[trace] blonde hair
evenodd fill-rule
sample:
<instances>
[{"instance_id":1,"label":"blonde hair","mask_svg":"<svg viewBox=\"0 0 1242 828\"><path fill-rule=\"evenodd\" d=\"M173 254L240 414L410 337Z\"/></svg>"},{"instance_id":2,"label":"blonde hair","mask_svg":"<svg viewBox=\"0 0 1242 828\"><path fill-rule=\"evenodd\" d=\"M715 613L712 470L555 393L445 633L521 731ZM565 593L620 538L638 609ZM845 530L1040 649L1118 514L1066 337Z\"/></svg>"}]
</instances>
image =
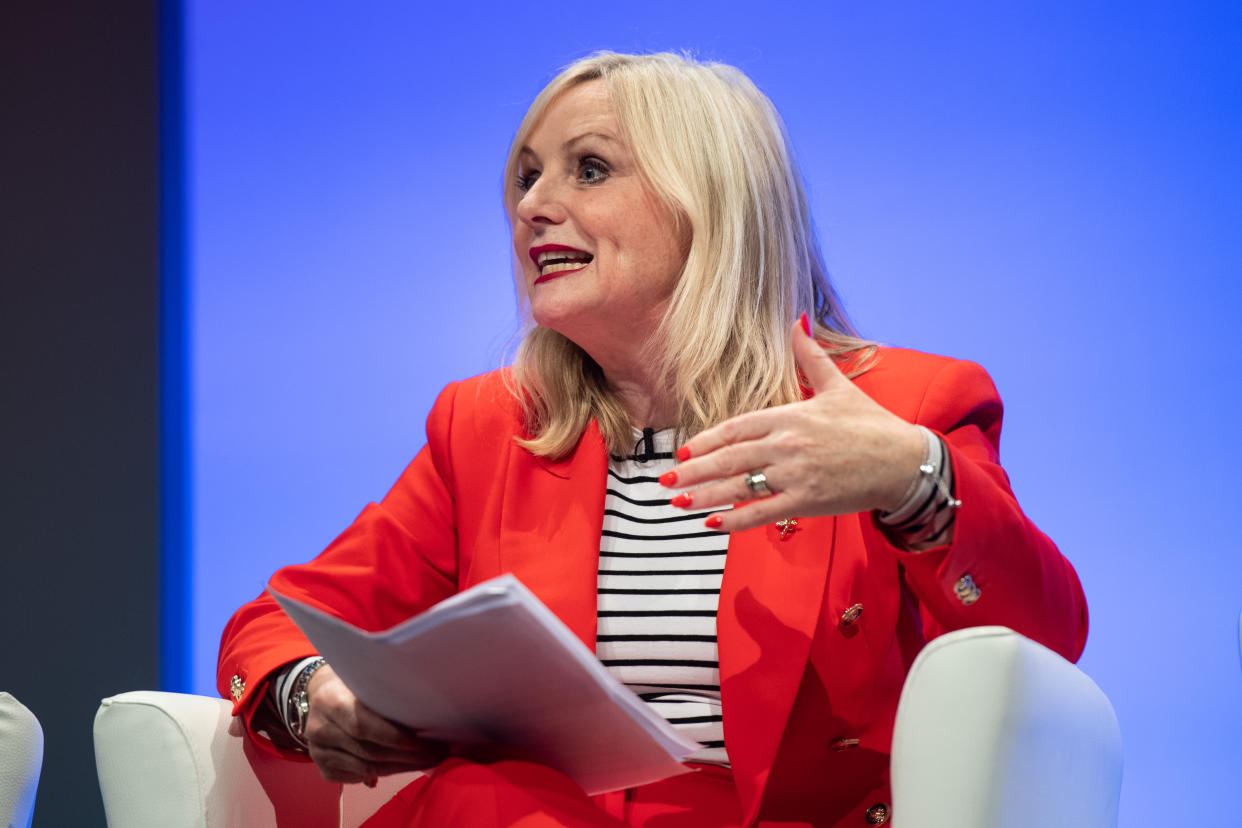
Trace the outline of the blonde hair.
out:
<instances>
[{"instance_id":1,"label":"blonde hair","mask_svg":"<svg viewBox=\"0 0 1242 828\"><path fill-rule=\"evenodd\" d=\"M865 371L875 351L874 343L858 338L830 284L813 225L802 179L794 161L783 122L771 103L740 70L720 63L702 63L674 54L629 55L604 52L579 60L562 71L539 93L516 132L505 168L505 207L512 223L520 193L516 185L521 147L549 104L568 89L597 79L606 86L623 134L645 183L679 220L689 225L691 239L684 267L649 352L669 387L679 389L677 441L741 413L796 401L803 397L789 339L792 322L804 311L814 322L815 336L851 377ZM535 325L529 316L511 368L510 383L525 412L528 437L518 442L537 455L558 459L572 451L593 417L597 421L610 453L624 455L633 451L632 426L599 367L586 352L558 332ZM518 290L527 306L523 279Z\"/></svg>"}]
</instances>

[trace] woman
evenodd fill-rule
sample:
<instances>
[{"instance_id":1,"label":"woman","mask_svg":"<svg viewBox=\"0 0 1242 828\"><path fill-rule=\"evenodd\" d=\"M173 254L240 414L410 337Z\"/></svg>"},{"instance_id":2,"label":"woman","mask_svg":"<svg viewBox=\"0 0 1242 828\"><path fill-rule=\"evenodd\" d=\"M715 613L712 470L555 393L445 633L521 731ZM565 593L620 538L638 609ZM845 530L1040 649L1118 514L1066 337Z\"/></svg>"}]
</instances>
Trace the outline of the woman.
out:
<instances>
[{"instance_id":1,"label":"woman","mask_svg":"<svg viewBox=\"0 0 1242 828\"><path fill-rule=\"evenodd\" d=\"M1086 607L1074 570L1019 509L996 458L1002 407L988 376L974 364L874 345L855 337L825 276L804 193L778 116L767 99L736 69L674 57L600 54L567 67L536 99L515 137L506 168L505 204L512 224L519 290L531 324L511 369L450 385L428 417L428 442L381 504L372 504L315 562L278 571L271 585L370 629L384 629L477 582L512 571L649 703L704 746L693 758L699 771L616 795L588 798L562 775L502 751L453 756L365 709L266 595L239 610L223 634L219 683L260 745L292 754L302 743L327 779L373 784L378 775L414 768L433 770L375 817L374 824L698 825L878 825L889 819L886 766L896 704L907 668L925 641L945 631L977 624L1005 624L1076 660L1086 639Z\"/></svg>"}]
</instances>

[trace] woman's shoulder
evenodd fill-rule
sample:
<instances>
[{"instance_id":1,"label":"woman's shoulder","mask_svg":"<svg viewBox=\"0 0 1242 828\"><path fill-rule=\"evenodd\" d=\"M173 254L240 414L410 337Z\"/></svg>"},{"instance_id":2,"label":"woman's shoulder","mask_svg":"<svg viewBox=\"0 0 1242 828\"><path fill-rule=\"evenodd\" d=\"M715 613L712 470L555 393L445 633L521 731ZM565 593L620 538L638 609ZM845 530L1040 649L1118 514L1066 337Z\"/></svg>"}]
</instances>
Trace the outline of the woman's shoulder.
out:
<instances>
[{"instance_id":1,"label":"woman's shoulder","mask_svg":"<svg viewBox=\"0 0 1242 828\"><path fill-rule=\"evenodd\" d=\"M948 357L916 350L884 344L877 344L874 348L869 360L865 362L867 369L863 375L874 373L878 375L885 375L895 372L906 374L912 373L916 374L936 371L954 359Z\"/></svg>"},{"instance_id":2,"label":"woman's shoulder","mask_svg":"<svg viewBox=\"0 0 1242 828\"><path fill-rule=\"evenodd\" d=\"M503 368L450 383L440 393L433 407L429 421L443 421L457 425L468 423L485 430L500 428L516 429L522 422L521 407L514 392L508 368Z\"/></svg>"},{"instance_id":3,"label":"woman's shoulder","mask_svg":"<svg viewBox=\"0 0 1242 828\"><path fill-rule=\"evenodd\" d=\"M921 378L932 378L946 371L967 374L976 373L986 375L986 371L979 365L972 361L905 348L886 345L880 345L875 348L874 356L867 365L866 371L859 375L858 379L868 378L872 381L900 379L905 380L917 380Z\"/></svg>"},{"instance_id":4,"label":"woman's shoulder","mask_svg":"<svg viewBox=\"0 0 1242 828\"><path fill-rule=\"evenodd\" d=\"M522 431L523 417L517 399L509 388L505 370L501 369L450 383L440 393L429 414L426 423L427 447L433 457L446 468L453 467L464 473L466 468L482 473L490 463L506 456L514 438Z\"/></svg>"},{"instance_id":5,"label":"woman's shoulder","mask_svg":"<svg viewBox=\"0 0 1242 828\"><path fill-rule=\"evenodd\" d=\"M516 406L516 399L511 391L510 368L504 367L449 383L442 394L451 392L459 400L468 404L485 405L494 405L507 399Z\"/></svg>"},{"instance_id":6,"label":"woman's shoulder","mask_svg":"<svg viewBox=\"0 0 1242 828\"><path fill-rule=\"evenodd\" d=\"M879 346L866 370L853 379L857 386L878 402L902 416L912 419L928 401L944 397L955 397L963 401L972 400L979 404L1000 404L995 387L986 371L975 362L900 347Z\"/></svg>"}]
</instances>

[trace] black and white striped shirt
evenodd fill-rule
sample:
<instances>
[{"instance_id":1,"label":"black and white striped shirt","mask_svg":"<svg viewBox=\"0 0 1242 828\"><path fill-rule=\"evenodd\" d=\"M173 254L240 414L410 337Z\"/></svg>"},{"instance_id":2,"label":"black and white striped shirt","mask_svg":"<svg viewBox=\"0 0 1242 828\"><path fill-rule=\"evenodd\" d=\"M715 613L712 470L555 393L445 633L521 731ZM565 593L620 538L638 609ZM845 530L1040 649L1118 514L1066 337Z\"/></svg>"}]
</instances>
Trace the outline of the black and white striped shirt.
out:
<instances>
[{"instance_id":1,"label":"black and white striped shirt","mask_svg":"<svg viewBox=\"0 0 1242 828\"><path fill-rule=\"evenodd\" d=\"M597 655L608 670L685 735L703 746L688 758L692 761L729 764L723 736L716 630L716 615L729 535L706 529L702 523L709 512L689 512L668 505L674 491L660 485L657 478L675 465L672 430L636 433L636 456L625 458L610 457L599 565Z\"/></svg>"}]
</instances>

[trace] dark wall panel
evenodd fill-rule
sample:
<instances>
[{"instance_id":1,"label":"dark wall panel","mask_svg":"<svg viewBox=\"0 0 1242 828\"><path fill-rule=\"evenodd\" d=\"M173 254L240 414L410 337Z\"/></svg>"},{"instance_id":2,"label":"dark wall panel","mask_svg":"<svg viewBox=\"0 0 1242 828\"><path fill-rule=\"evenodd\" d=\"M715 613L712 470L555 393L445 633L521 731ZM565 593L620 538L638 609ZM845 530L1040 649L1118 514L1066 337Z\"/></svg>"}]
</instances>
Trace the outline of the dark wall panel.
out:
<instances>
[{"instance_id":1,"label":"dark wall panel","mask_svg":"<svg viewBox=\"0 0 1242 828\"><path fill-rule=\"evenodd\" d=\"M29 2L7 7L0 33L0 86L3 96L0 162L0 338L3 459L0 463L0 509L4 527L0 589L0 688L12 692L37 714L46 733L44 769L35 812L35 826L101 825L103 816L95 775L90 726L100 698L123 690L158 687L158 190L158 40L155 2L68 4Z\"/></svg>"}]
</instances>

